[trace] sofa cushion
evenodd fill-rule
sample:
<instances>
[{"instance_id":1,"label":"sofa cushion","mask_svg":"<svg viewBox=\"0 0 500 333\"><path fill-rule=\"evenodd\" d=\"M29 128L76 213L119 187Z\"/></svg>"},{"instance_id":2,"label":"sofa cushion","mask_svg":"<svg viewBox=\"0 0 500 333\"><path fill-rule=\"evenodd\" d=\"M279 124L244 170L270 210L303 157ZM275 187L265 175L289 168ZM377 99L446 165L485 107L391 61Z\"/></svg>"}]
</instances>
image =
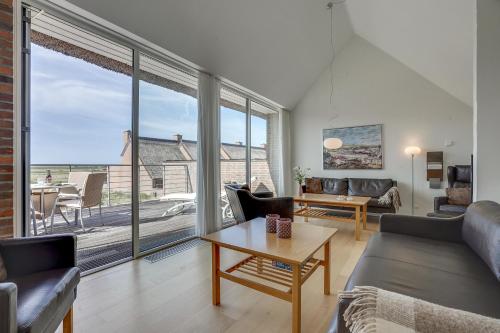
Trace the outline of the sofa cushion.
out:
<instances>
[{"instance_id":1,"label":"sofa cushion","mask_svg":"<svg viewBox=\"0 0 500 333\"><path fill-rule=\"evenodd\" d=\"M305 183L306 189L306 193L314 193L319 194L317 193L322 193L322 184L321 179L317 178L306 178Z\"/></svg>"},{"instance_id":2,"label":"sofa cushion","mask_svg":"<svg viewBox=\"0 0 500 333\"><path fill-rule=\"evenodd\" d=\"M348 194L355 196L365 196L375 198L377 198L385 194L393 185L392 179L372 179L352 178L348 178Z\"/></svg>"},{"instance_id":3,"label":"sofa cushion","mask_svg":"<svg viewBox=\"0 0 500 333\"><path fill-rule=\"evenodd\" d=\"M348 184L347 179L343 178L344 179L330 178L321 178L322 184L323 193L327 194L342 195L347 195L348 193Z\"/></svg>"},{"instance_id":4,"label":"sofa cushion","mask_svg":"<svg viewBox=\"0 0 500 333\"><path fill-rule=\"evenodd\" d=\"M500 309L497 304L500 297L500 288L496 279L482 260L465 244L440 241L385 232L376 234L370 239L364 254L358 263L346 286L346 290L351 290L354 286L361 285L373 286L449 307L472 312L500 319Z\"/></svg>"},{"instance_id":5,"label":"sofa cushion","mask_svg":"<svg viewBox=\"0 0 500 333\"><path fill-rule=\"evenodd\" d=\"M74 267L72 268L56 269L33 274L17 278L10 281L16 284L18 289L17 312L18 332L46 332L55 330L71 305L76 296L75 291L80 278L79 269Z\"/></svg>"},{"instance_id":6,"label":"sofa cushion","mask_svg":"<svg viewBox=\"0 0 500 333\"><path fill-rule=\"evenodd\" d=\"M466 206L456 205L441 205L440 207L440 211L454 213L460 214L464 214L466 212L467 208Z\"/></svg>"},{"instance_id":7,"label":"sofa cushion","mask_svg":"<svg viewBox=\"0 0 500 333\"><path fill-rule=\"evenodd\" d=\"M462 229L462 237L467 244L479 255L489 267L499 282L500 280L500 204L490 201L481 201L470 205L466 212Z\"/></svg>"}]
</instances>

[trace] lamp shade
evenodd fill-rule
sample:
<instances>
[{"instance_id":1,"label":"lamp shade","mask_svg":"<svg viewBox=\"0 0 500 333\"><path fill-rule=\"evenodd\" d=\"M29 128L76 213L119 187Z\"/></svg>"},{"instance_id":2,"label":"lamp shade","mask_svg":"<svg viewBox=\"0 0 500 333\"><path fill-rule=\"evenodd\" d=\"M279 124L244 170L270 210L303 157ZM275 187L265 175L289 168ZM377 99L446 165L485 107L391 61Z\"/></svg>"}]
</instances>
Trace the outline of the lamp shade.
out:
<instances>
[{"instance_id":1,"label":"lamp shade","mask_svg":"<svg viewBox=\"0 0 500 333\"><path fill-rule=\"evenodd\" d=\"M416 146L409 146L405 148L405 153L409 155L419 155L421 152L421 148Z\"/></svg>"},{"instance_id":2,"label":"lamp shade","mask_svg":"<svg viewBox=\"0 0 500 333\"><path fill-rule=\"evenodd\" d=\"M340 148L343 144L342 140L338 138L327 138L329 139L325 139L323 144L326 149L331 149L331 150Z\"/></svg>"}]
</instances>

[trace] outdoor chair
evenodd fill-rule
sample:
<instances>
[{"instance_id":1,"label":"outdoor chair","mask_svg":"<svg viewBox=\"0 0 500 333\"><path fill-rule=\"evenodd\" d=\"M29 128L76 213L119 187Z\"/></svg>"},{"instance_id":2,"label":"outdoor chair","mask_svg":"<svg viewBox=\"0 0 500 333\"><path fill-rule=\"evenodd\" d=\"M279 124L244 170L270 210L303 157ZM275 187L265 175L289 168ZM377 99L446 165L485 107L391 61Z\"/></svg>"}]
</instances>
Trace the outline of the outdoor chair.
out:
<instances>
[{"instance_id":1,"label":"outdoor chair","mask_svg":"<svg viewBox=\"0 0 500 333\"><path fill-rule=\"evenodd\" d=\"M61 209L62 208L75 210L75 225L79 221L84 233L85 229L82 213L83 209L88 208L90 213L90 208L98 206L100 216L102 212L101 209L102 189L107 177L107 173L89 173L87 176L80 194L74 199L67 200L63 195L62 200L58 198L55 205L67 223L68 221ZM52 214L51 229L53 228L54 216Z\"/></svg>"},{"instance_id":2,"label":"outdoor chair","mask_svg":"<svg viewBox=\"0 0 500 333\"><path fill-rule=\"evenodd\" d=\"M68 184L74 184L74 186L61 188L59 192L59 200L70 199L77 199L81 191L90 172L86 172L80 171L75 172L71 171L68 176Z\"/></svg>"},{"instance_id":3,"label":"outdoor chair","mask_svg":"<svg viewBox=\"0 0 500 333\"><path fill-rule=\"evenodd\" d=\"M44 208L42 211L41 204L41 194L34 191L31 195L31 216L33 228L34 235L37 235L37 221L41 220L46 234L47 232L46 220L48 216L54 216L54 206L58 196L58 192L49 192L44 194Z\"/></svg>"}]
</instances>

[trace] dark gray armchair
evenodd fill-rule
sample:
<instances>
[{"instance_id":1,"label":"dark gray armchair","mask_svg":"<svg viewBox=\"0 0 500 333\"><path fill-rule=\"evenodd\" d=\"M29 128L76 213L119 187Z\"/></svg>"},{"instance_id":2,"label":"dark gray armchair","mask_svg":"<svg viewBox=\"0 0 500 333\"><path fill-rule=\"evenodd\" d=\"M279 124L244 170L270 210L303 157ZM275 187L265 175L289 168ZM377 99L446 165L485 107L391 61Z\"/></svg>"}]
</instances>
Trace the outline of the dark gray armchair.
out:
<instances>
[{"instance_id":1,"label":"dark gray armchair","mask_svg":"<svg viewBox=\"0 0 500 333\"><path fill-rule=\"evenodd\" d=\"M264 217L268 214L278 214L284 218L293 218L293 198L289 197L273 198L271 192L265 192L251 193L247 185L230 185L225 185L225 188L230 205L233 212L233 215L237 223L242 223L258 217Z\"/></svg>"},{"instance_id":2,"label":"dark gray armchair","mask_svg":"<svg viewBox=\"0 0 500 333\"><path fill-rule=\"evenodd\" d=\"M54 332L63 320L64 333L72 332L72 305L76 297L76 291L80 278L80 271L76 266L76 238L72 235L53 235L51 236L0 240L0 251L7 273L7 280L0 283L0 332L12 333L17 332Z\"/></svg>"},{"instance_id":3,"label":"dark gray armchair","mask_svg":"<svg viewBox=\"0 0 500 333\"><path fill-rule=\"evenodd\" d=\"M472 181L472 169L470 165L458 165L454 166L449 166L447 171L448 185L449 188L467 188L471 189ZM428 215L433 216L451 217L460 215L465 213L467 206L449 204L449 198L445 196L440 197L434 197L434 213Z\"/></svg>"}]
</instances>

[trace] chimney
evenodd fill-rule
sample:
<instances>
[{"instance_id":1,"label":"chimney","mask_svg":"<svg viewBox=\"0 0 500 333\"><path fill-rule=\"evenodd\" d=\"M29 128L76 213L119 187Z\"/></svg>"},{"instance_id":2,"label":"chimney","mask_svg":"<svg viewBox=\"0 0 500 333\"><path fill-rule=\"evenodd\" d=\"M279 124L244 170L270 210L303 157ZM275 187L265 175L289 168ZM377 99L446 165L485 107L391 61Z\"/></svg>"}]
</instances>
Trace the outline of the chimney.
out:
<instances>
[{"instance_id":1,"label":"chimney","mask_svg":"<svg viewBox=\"0 0 500 333\"><path fill-rule=\"evenodd\" d=\"M180 133L176 134L175 133L174 137L176 140L177 144L181 144L183 140L182 138L183 138L182 134L178 134Z\"/></svg>"},{"instance_id":2,"label":"chimney","mask_svg":"<svg viewBox=\"0 0 500 333\"><path fill-rule=\"evenodd\" d=\"M124 145L125 145L131 141L131 131L129 130L127 130L122 133L122 140Z\"/></svg>"}]
</instances>

